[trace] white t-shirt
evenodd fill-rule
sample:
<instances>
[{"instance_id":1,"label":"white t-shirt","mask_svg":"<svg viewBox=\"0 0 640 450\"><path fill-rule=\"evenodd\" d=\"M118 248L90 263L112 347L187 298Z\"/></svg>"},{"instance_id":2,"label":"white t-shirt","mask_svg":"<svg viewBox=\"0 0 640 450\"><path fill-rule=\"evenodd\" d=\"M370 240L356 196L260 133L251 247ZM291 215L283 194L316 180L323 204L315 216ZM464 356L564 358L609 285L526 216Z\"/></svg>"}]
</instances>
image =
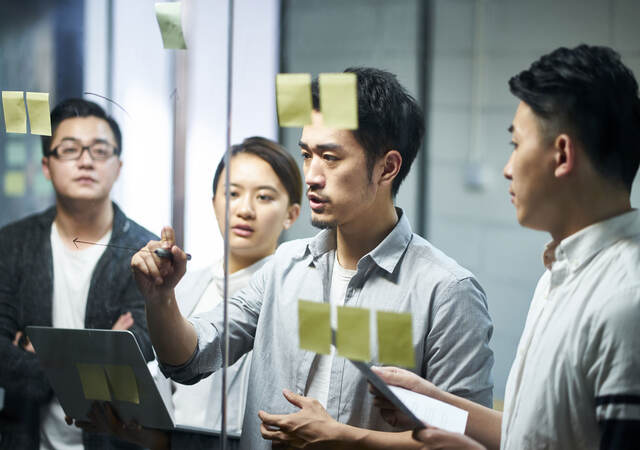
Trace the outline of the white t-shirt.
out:
<instances>
[{"instance_id":1,"label":"white t-shirt","mask_svg":"<svg viewBox=\"0 0 640 450\"><path fill-rule=\"evenodd\" d=\"M326 409L328 398L332 363L336 352L335 345L332 345L330 355L318 355L317 358L315 369L310 376L310 381L306 396L317 399ZM337 330L337 306L344 306L345 295L350 281L357 271L343 268L339 263L337 257L337 252L335 252L332 274L330 293L331 317L331 326L333 330Z\"/></svg>"},{"instance_id":2,"label":"white t-shirt","mask_svg":"<svg viewBox=\"0 0 640 450\"><path fill-rule=\"evenodd\" d=\"M640 334L637 327L640 322L640 212L635 210L588 227L557 243L549 244L545 253L545 264L548 269L541 278L536 288L514 362L507 381L500 448L509 450L548 449L599 449L601 437L599 422L609 420L640 420Z\"/></svg>"},{"instance_id":3,"label":"white t-shirt","mask_svg":"<svg viewBox=\"0 0 640 450\"><path fill-rule=\"evenodd\" d=\"M58 328L84 328L87 298L94 268L106 248L101 245L93 245L81 250L72 250L67 248L61 239L54 221L51 228L51 241L53 268L53 285L52 326ZM48 405L43 406L41 413L40 449L83 450L82 431L76 427L68 426L64 420L65 414L55 396ZM111 230L97 242L100 244L108 244L111 235Z\"/></svg>"}]
</instances>

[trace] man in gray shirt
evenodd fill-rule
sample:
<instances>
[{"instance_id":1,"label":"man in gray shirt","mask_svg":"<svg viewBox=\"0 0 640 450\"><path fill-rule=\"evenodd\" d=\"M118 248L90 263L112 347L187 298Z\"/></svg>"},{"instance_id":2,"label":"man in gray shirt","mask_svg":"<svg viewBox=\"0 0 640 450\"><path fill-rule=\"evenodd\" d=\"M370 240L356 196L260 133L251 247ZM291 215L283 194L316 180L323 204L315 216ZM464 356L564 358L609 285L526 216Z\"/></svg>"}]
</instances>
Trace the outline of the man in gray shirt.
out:
<instances>
[{"instance_id":1,"label":"man in gray shirt","mask_svg":"<svg viewBox=\"0 0 640 450\"><path fill-rule=\"evenodd\" d=\"M394 207L393 200L422 142L425 121L418 105L390 73L370 68L346 69L357 76L359 128L353 131L325 127L320 109L317 80L312 87L314 108L311 125L305 126L299 143L313 224L324 229L314 238L289 242L280 246L272 259L253 278L249 286L229 300L230 363L253 348L254 352L241 446L249 449L270 448L270 441L295 446L316 443L333 448L416 448L409 432L391 428L373 407L365 378L345 358L313 354L298 347L298 299L412 314L416 373L445 390L488 406L492 401L491 369L494 357L488 345L492 330L485 294L473 275L412 231L404 211ZM137 283L147 300L147 314L151 338L165 374L179 382L193 383L222 367L223 305L201 316L187 320L179 313L173 289L186 270L186 255L174 243L173 229L166 227L162 233L162 241L152 241L131 259ZM172 250L173 260L160 259L151 251L160 247Z\"/></svg>"}]
</instances>

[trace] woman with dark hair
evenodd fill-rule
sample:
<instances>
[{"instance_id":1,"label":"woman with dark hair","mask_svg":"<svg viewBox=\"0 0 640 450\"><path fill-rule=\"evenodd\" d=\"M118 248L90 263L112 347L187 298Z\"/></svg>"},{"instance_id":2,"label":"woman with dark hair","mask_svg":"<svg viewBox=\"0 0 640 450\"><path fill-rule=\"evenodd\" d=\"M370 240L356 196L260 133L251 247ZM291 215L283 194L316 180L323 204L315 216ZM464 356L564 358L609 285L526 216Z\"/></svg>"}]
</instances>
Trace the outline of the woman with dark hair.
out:
<instances>
[{"instance_id":1,"label":"woman with dark hair","mask_svg":"<svg viewBox=\"0 0 640 450\"><path fill-rule=\"evenodd\" d=\"M262 137L252 137L231 148L229 196L229 296L248 285L251 278L265 263L276 249L282 231L289 228L299 216L302 193L302 179L297 164L291 155L277 143ZM217 372L192 385L184 385L171 382L171 399L174 409L175 424L207 428L217 432L221 430L221 400L222 372ZM93 411L94 423L80 425L109 431L122 439L155 449L164 448L199 448L216 444L218 438L193 432L171 432L142 428L133 424L125 425L117 419L110 408L96 405ZM203 270L187 273L176 289L176 295L182 314L187 317L194 317L213 308L222 301L224 282L222 254L220 259L210 267ZM227 369L227 429L231 438L231 448L235 448L234 436L240 436L245 408L248 377L251 361L251 353L247 353ZM212 202L220 231L225 232L225 164L222 158L214 174Z\"/></svg>"}]
</instances>

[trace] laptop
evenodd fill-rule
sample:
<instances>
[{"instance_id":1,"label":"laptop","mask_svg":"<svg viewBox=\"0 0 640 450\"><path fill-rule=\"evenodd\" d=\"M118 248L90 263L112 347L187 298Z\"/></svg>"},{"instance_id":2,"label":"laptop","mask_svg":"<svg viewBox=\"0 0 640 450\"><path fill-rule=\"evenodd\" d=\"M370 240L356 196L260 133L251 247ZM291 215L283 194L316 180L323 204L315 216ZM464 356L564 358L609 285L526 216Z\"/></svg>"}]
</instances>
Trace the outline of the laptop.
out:
<instances>
[{"instance_id":1,"label":"laptop","mask_svg":"<svg viewBox=\"0 0 640 450\"><path fill-rule=\"evenodd\" d=\"M121 420L128 422L134 418L142 427L193 432L217 436L221 434L210 429L175 424L171 411L160 393L134 335L129 331L122 331L95 329L69 329L35 326L27 326L26 332L33 345L42 367L66 415L77 420L88 420L88 414L94 401L109 401Z\"/></svg>"}]
</instances>

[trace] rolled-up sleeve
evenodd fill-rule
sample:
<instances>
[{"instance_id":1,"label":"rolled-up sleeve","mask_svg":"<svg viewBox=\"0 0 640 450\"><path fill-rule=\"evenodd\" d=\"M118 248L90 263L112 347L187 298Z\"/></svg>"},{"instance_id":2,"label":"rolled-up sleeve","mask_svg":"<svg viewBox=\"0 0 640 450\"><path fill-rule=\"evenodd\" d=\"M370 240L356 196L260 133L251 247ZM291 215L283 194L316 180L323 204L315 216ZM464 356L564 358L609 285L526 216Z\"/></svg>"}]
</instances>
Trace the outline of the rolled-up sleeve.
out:
<instances>
[{"instance_id":1,"label":"rolled-up sleeve","mask_svg":"<svg viewBox=\"0 0 640 450\"><path fill-rule=\"evenodd\" d=\"M450 283L441 296L437 296L432 309L432 325L426 338L427 356L424 361L423 371L427 379L442 389L488 407L492 407L493 395L493 382L491 372L494 361L493 352L488 345L493 331L493 326L489 314L485 293L474 278L469 277Z\"/></svg>"}]
</instances>

